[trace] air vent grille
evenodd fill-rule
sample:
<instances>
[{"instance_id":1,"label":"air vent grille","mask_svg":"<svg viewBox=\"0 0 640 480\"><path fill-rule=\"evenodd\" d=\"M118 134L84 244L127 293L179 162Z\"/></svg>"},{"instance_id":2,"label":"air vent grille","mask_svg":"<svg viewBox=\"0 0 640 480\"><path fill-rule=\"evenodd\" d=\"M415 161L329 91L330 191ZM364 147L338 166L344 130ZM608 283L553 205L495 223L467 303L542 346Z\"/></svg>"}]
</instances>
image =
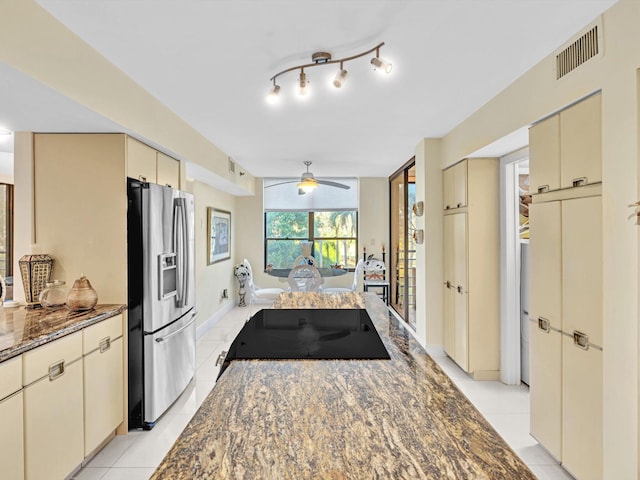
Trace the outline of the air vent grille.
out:
<instances>
[{"instance_id":1,"label":"air vent grille","mask_svg":"<svg viewBox=\"0 0 640 480\"><path fill-rule=\"evenodd\" d=\"M231 158L229 158L228 161L228 167L229 173L235 174L235 164Z\"/></svg>"},{"instance_id":2,"label":"air vent grille","mask_svg":"<svg viewBox=\"0 0 640 480\"><path fill-rule=\"evenodd\" d=\"M598 26L596 25L558 54L556 56L556 78L559 79L575 69L599 53L599 49Z\"/></svg>"}]
</instances>

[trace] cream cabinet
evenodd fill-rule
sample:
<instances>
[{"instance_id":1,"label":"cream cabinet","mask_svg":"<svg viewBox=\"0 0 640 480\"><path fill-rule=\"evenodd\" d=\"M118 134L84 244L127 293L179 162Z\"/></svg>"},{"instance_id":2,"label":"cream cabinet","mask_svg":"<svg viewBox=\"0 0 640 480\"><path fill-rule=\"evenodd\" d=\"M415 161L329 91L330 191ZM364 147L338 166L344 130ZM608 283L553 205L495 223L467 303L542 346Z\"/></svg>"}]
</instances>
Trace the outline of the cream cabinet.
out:
<instances>
[{"instance_id":1,"label":"cream cabinet","mask_svg":"<svg viewBox=\"0 0 640 480\"><path fill-rule=\"evenodd\" d=\"M178 189L180 187L179 182L180 173L179 162L173 158L166 155L160 152L157 152L157 176L156 183L160 185L167 186Z\"/></svg>"},{"instance_id":2,"label":"cream cabinet","mask_svg":"<svg viewBox=\"0 0 640 480\"><path fill-rule=\"evenodd\" d=\"M464 160L444 170L443 175L443 208L446 210L461 208L467 206L467 160Z\"/></svg>"},{"instance_id":3,"label":"cream cabinet","mask_svg":"<svg viewBox=\"0 0 640 480\"><path fill-rule=\"evenodd\" d=\"M133 178L144 181L153 183L157 183L157 154L156 150L142 143L131 137L127 137L126 146L127 176Z\"/></svg>"},{"instance_id":4,"label":"cream cabinet","mask_svg":"<svg viewBox=\"0 0 640 480\"><path fill-rule=\"evenodd\" d=\"M602 239L603 235L601 185L600 95L596 94L566 109L530 129L530 173L534 200L530 208L530 318L531 343L530 350L531 434L579 480L600 479L602 475L602 359L603 341L602 320L603 304ZM549 184L550 188L536 189L542 183ZM554 182L559 178L559 186Z\"/></svg>"},{"instance_id":5,"label":"cream cabinet","mask_svg":"<svg viewBox=\"0 0 640 480\"><path fill-rule=\"evenodd\" d=\"M562 461L563 467L579 480L602 480L602 407L603 403L602 386L602 351L592 346L583 348L576 344L573 338L564 335L562 365L563 375L562 444L563 450Z\"/></svg>"},{"instance_id":6,"label":"cream cabinet","mask_svg":"<svg viewBox=\"0 0 640 480\"><path fill-rule=\"evenodd\" d=\"M180 188L179 180L180 178L180 166L179 161L148 146L131 137L126 137L126 148L127 176L133 178L147 182L170 186L177 189Z\"/></svg>"},{"instance_id":7,"label":"cream cabinet","mask_svg":"<svg viewBox=\"0 0 640 480\"><path fill-rule=\"evenodd\" d=\"M77 332L23 354L25 479L30 480L64 478L80 464L84 457L83 432L83 393L82 332Z\"/></svg>"},{"instance_id":8,"label":"cream cabinet","mask_svg":"<svg viewBox=\"0 0 640 480\"><path fill-rule=\"evenodd\" d=\"M3 478L15 480L20 480L24 478L23 420L22 366L22 358L18 356L0 364L0 426L0 462Z\"/></svg>"},{"instance_id":9,"label":"cream cabinet","mask_svg":"<svg viewBox=\"0 0 640 480\"><path fill-rule=\"evenodd\" d=\"M530 192L534 193L550 191L556 190L560 188L560 119L559 115L554 115L538 123L530 128L529 133L529 143L530 163L536 167L530 169Z\"/></svg>"},{"instance_id":10,"label":"cream cabinet","mask_svg":"<svg viewBox=\"0 0 640 480\"><path fill-rule=\"evenodd\" d=\"M84 376L84 451L85 457L93 452L116 428L124 420L123 405L123 334L122 315L118 315L83 330Z\"/></svg>"},{"instance_id":11,"label":"cream cabinet","mask_svg":"<svg viewBox=\"0 0 640 480\"><path fill-rule=\"evenodd\" d=\"M602 152L601 139L601 94L596 94L576 104L560 113L561 163L561 188L597 183L602 180L601 163Z\"/></svg>"},{"instance_id":12,"label":"cream cabinet","mask_svg":"<svg viewBox=\"0 0 640 480\"><path fill-rule=\"evenodd\" d=\"M472 374L475 379L497 379L499 375L499 252L498 159L468 159L444 171L446 177L454 169L465 177L458 182L460 190L456 207L444 211L444 329L445 351L461 368Z\"/></svg>"}]
</instances>

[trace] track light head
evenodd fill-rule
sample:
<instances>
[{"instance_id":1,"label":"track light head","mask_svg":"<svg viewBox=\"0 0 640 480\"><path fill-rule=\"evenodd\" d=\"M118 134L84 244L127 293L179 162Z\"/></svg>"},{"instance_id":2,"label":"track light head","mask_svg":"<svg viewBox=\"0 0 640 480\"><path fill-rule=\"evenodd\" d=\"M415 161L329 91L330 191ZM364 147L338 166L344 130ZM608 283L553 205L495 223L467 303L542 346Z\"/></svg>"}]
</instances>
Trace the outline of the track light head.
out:
<instances>
[{"instance_id":1,"label":"track light head","mask_svg":"<svg viewBox=\"0 0 640 480\"><path fill-rule=\"evenodd\" d=\"M267 97L267 102L271 104L273 104L277 103L279 99L279 95L280 87L279 85L274 85L274 86L270 91Z\"/></svg>"},{"instance_id":2,"label":"track light head","mask_svg":"<svg viewBox=\"0 0 640 480\"><path fill-rule=\"evenodd\" d=\"M392 64L383 59L378 56L377 56L373 58L372 57L371 64L374 65L374 70L378 70L382 71L386 73L390 73L392 69Z\"/></svg>"},{"instance_id":3,"label":"track light head","mask_svg":"<svg viewBox=\"0 0 640 480\"><path fill-rule=\"evenodd\" d=\"M341 68L337 74L333 82L334 87L339 88L344 84L347 78L348 72L344 69Z\"/></svg>"},{"instance_id":4,"label":"track light head","mask_svg":"<svg viewBox=\"0 0 640 480\"><path fill-rule=\"evenodd\" d=\"M308 82L304 70L301 69L301 72L299 78L299 92L298 90L299 95L303 96L303 97L307 95L308 91Z\"/></svg>"}]
</instances>

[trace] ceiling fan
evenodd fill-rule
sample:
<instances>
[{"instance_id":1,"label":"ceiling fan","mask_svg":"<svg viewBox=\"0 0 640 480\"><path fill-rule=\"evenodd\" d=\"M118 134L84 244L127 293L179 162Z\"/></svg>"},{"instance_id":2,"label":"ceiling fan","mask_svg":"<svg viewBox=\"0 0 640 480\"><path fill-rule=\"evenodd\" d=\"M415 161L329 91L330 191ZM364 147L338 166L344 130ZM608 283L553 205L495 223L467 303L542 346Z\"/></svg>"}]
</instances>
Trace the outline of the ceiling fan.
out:
<instances>
[{"instance_id":1,"label":"ceiling fan","mask_svg":"<svg viewBox=\"0 0 640 480\"><path fill-rule=\"evenodd\" d=\"M313 163L310 161L304 161L303 163L307 166L307 171L302 174L299 181L297 180L291 180L270 185L265 188L292 183L297 183L298 190L298 194L301 195L311 192L320 185L324 185L344 189L350 189L351 186L340 183L327 180L316 179L313 174L314 173L309 172L309 166Z\"/></svg>"}]
</instances>

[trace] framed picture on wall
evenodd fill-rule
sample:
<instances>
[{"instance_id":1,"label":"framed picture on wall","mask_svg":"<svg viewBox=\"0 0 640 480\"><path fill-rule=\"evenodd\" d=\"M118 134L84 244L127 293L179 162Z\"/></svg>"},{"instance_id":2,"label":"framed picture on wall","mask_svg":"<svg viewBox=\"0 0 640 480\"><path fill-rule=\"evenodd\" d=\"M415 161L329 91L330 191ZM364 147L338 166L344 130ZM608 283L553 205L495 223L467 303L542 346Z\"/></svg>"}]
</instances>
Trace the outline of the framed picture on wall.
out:
<instances>
[{"instance_id":1,"label":"framed picture on wall","mask_svg":"<svg viewBox=\"0 0 640 480\"><path fill-rule=\"evenodd\" d=\"M208 264L212 264L224 260L231 258L230 248L231 244L231 213L227 211L217 209L209 206L207 210L208 225L207 229L208 239Z\"/></svg>"}]
</instances>

